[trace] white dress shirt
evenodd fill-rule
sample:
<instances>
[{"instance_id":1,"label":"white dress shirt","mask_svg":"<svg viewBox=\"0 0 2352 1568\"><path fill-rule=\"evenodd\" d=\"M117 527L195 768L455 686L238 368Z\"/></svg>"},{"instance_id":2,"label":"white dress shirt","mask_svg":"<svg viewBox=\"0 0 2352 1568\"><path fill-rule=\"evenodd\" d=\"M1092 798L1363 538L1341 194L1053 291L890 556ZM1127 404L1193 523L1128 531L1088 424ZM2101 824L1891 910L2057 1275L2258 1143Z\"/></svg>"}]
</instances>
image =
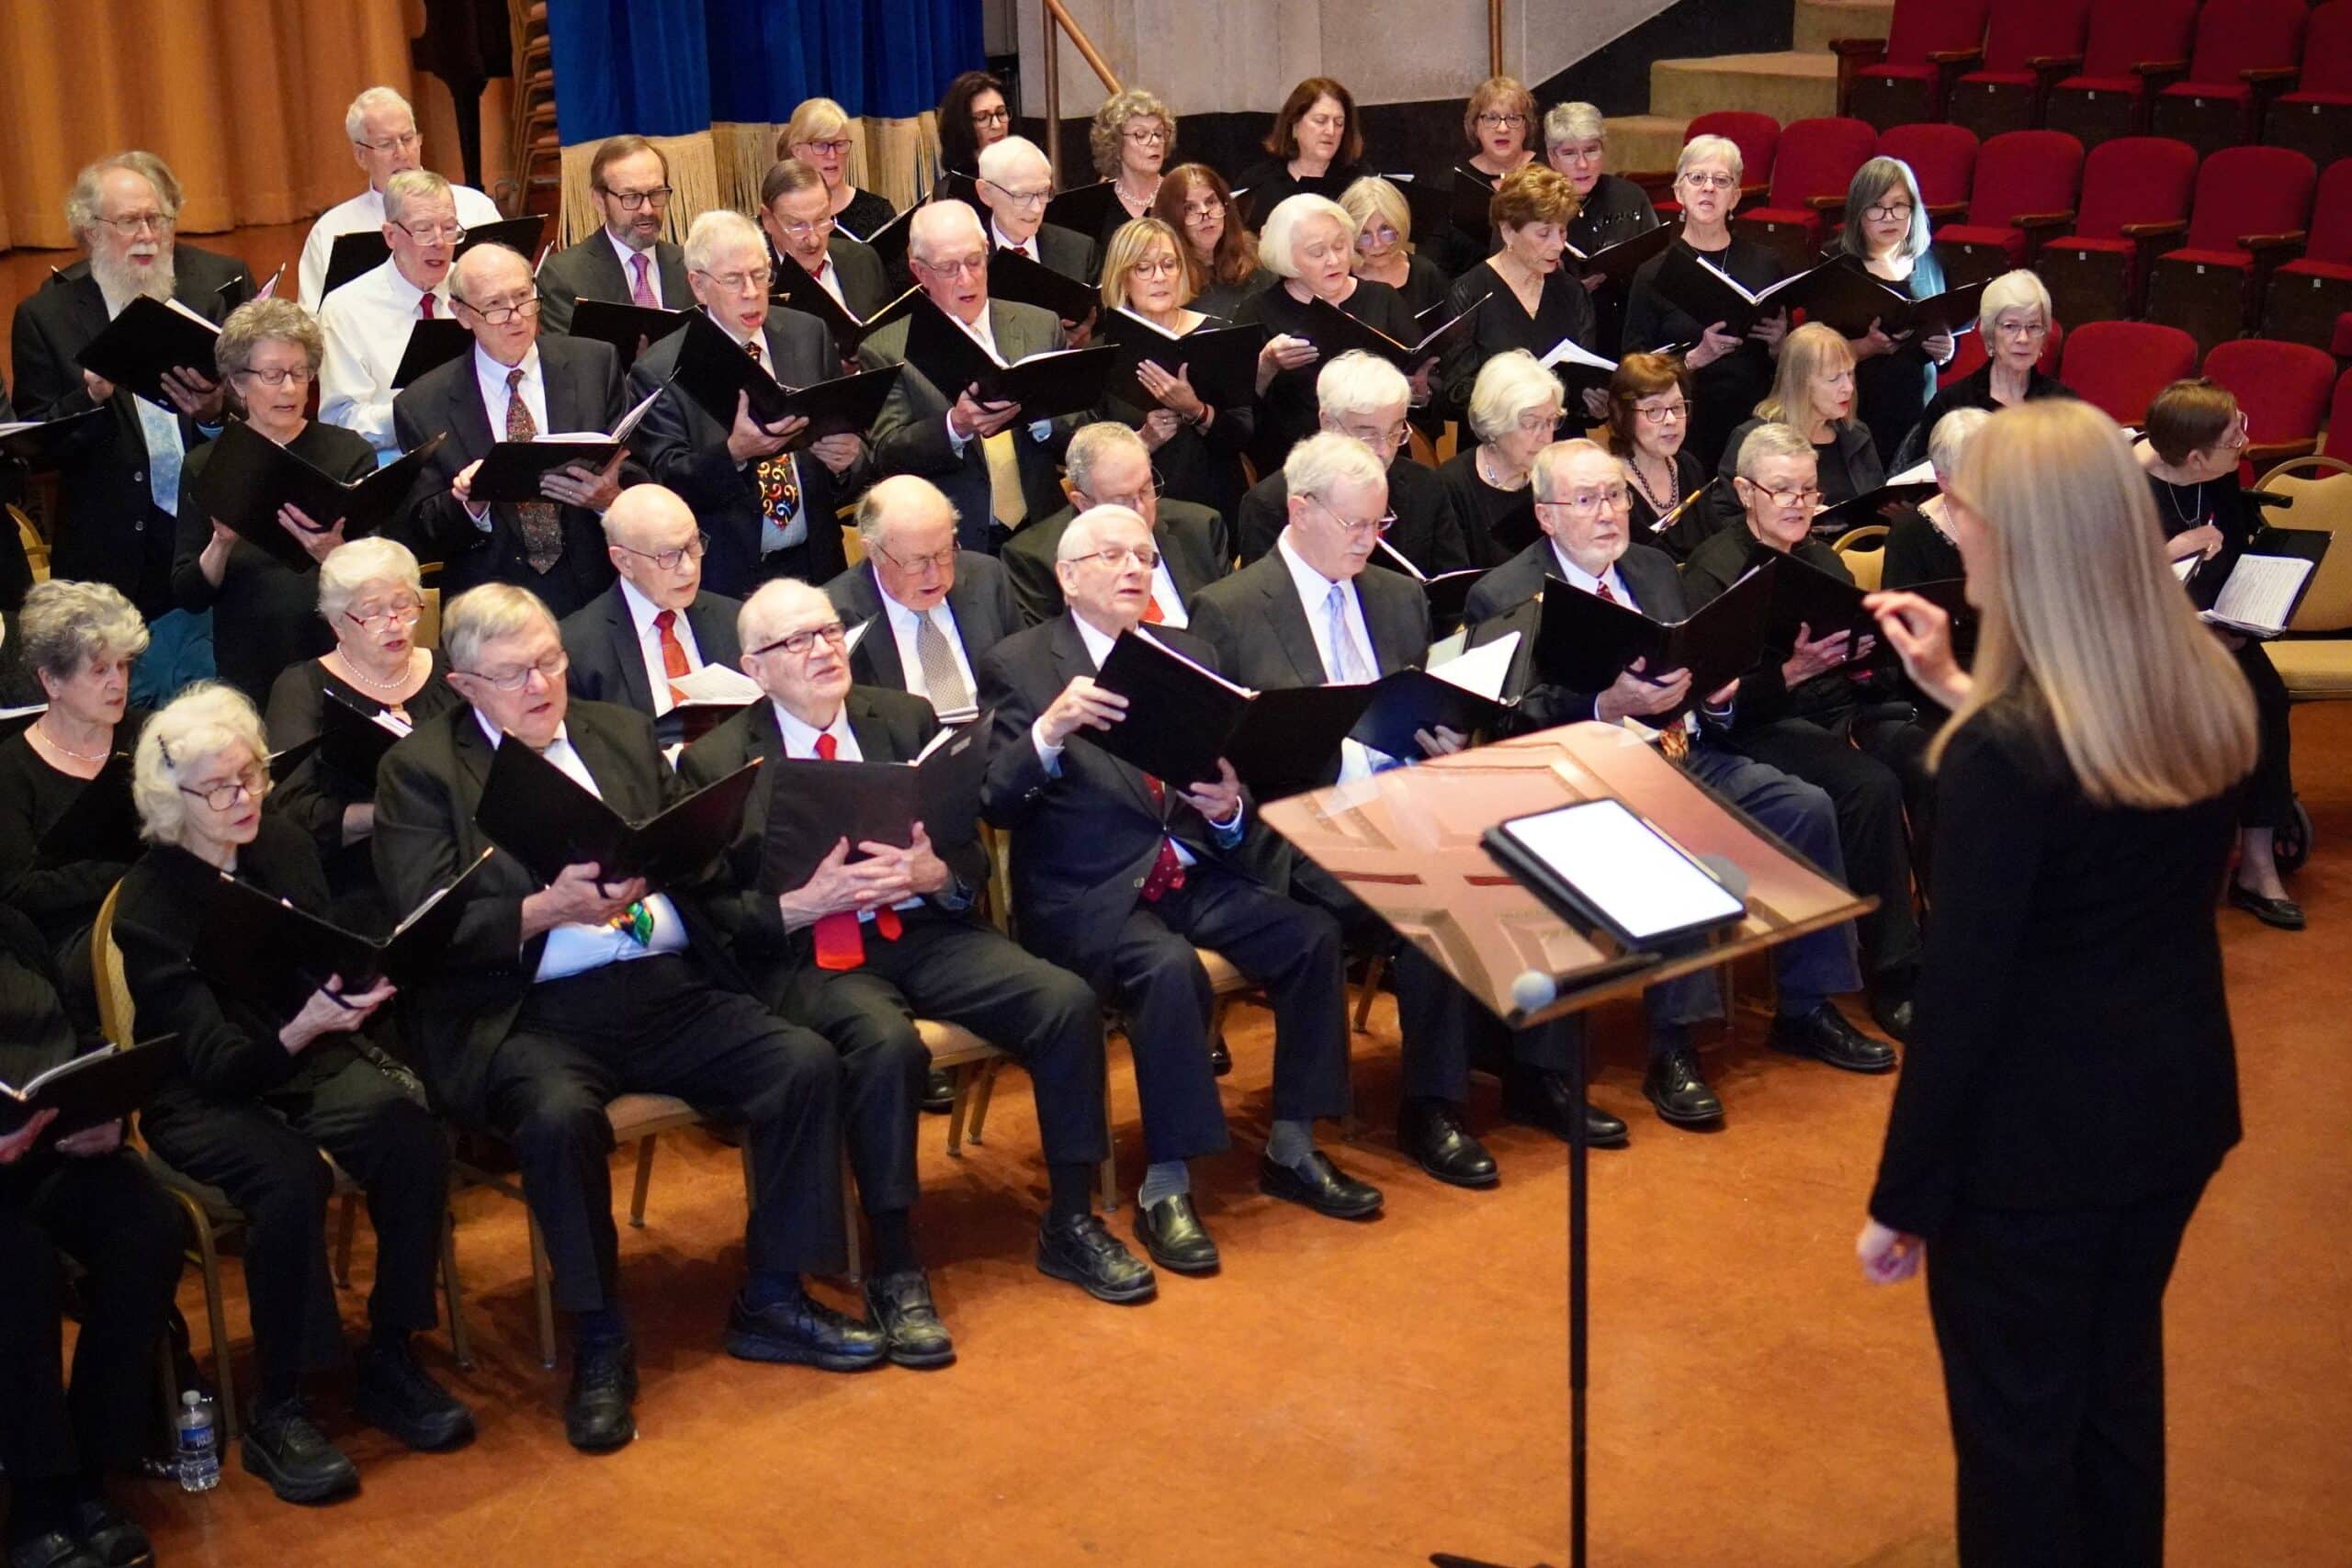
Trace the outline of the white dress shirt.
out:
<instances>
[{"instance_id":1,"label":"white dress shirt","mask_svg":"<svg viewBox=\"0 0 2352 1568\"><path fill-rule=\"evenodd\" d=\"M813 280L830 295L846 310L850 310L841 285L839 270L828 254L813 276Z\"/></svg>"},{"instance_id":2,"label":"white dress shirt","mask_svg":"<svg viewBox=\"0 0 2352 1568\"><path fill-rule=\"evenodd\" d=\"M630 292L625 302L633 301L635 276L634 258L642 255L647 263L646 282L656 305L668 309L683 308L684 301L673 303L663 297L659 259L655 247L649 246L643 253L634 250L614 236L609 229L599 229L619 261L625 288Z\"/></svg>"},{"instance_id":3,"label":"white dress shirt","mask_svg":"<svg viewBox=\"0 0 2352 1568\"><path fill-rule=\"evenodd\" d=\"M1287 529L1277 539L1277 547L1292 576L1328 682L1341 683L1340 666L1330 638L1328 600L1335 584L1302 558L1288 542ZM1353 581L1339 584L1343 592L1343 618L1366 671L1374 680L1379 676L1378 660ZM1368 777L1383 764L1398 761L1349 738L1341 744L1341 763L1337 782L1347 783Z\"/></svg>"},{"instance_id":4,"label":"white dress shirt","mask_svg":"<svg viewBox=\"0 0 2352 1568\"><path fill-rule=\"evenodd\" d=\"M880 589L878 575L876 582L899 658L908 693L931 700L918 654L916 638L922 615ZM927 614L946 637L949 650L968 691L977 701L978 685L952 609L944 596ZM959 713L970 712L969 705Z\"/></svg>"},{"instance_id":5,"label":"white dress shirt","mask_svg":"<svg viewBox=\"0 0 2352 1568\"><path fill-rule=\"evenodd\" d=\"M384 461L399 453L393 427L391 382L420 316L418 304L424 293L400 273L396 259L390 260L334 291L318 312L326 347L320 379L322 422L352 429L368 440ZM435 318L449 314L446 276L434 291ZM503 412L503 396L495 407ZM493 434L504 426L493 422Z\"/></svg>"},{"instance_id":6,"label":"white dress shirt","mask_svg":"<svg viewBox=\"0 0 2352 1568\"><path fill-rule=\"evenodd\" d=\"M772 699L771 703L786 757L797 760L816 760L819 755L817 742L820 735L832 735L838 743L834 761L861 762L865 760L854 732L847 722L845 706L837 710L831 722L821 730L807 724ZM922 908L927 900L920 895L895 903L891 908L903 910ZM875 918L872 909L858 910L859 920L869 922Z\"/></svg>"},{"instance_id":7,"label":"white dress shirt","mask_svg":"<svg viewBox=\"0 0 2352 1568\"><path fill-rule=\"evenodd\" d=\"M653 924L648 942L640 944L630 932L609 926L573 922L557 926L548 931L534 980L536 984L563 978L609 964L664 953L684 951L689 943L680 914L664 894L649 894L642 903ZM560 726L554 739L540 754L576 783L602 799L602 792L577 750L569 742L567 730ZM476 709L477 723L494 747L504 743L506 738Z\"/></svg>"},{"instance_id":8,"label":"white dress shirt","mask_svg":"<svg viewBox=\"0 0 2352 1568\"><path fill-rule=\"evenodd\" d=\"M383 194L372 187L321 214L307 236L298 265L299 301L315 313L320 308L334 241L344 233L360 231L379 231L385 221ZM451 186L458 223L469 228L501 220L503 216L492 198L469 186Z\"/></svg>"},{"instance_id":9,"label":"white dress shirt","mask_svg":"<svg viewBox=\"0 0 2352 1568\"><path fill-rule=\"evenodd\" d=\"M476 345L470 358L493 440L504 440L511 400L508 379L511 369L522 368L525 378L516 387L538 433L548 432L548 404L540 355L535 342L517 367L507 367ZM491 504L468 502L466 510L479 531L488 535L493 528Z\"/></svg>"},{"instance_id":10,"label":"white dress shirt","mask_svg":"<svg viewBox=\"0 0 2352 1568\"><path fill-rule=\"evenodd\" d=\"M670 680L662 649L660 629L654 623L662 610L625 577L616 580L632 620L641 659L645 665L654 716L665 716L674 705L670 689ZM674 615L672 630L684 652L691 671L701 668L705 662L688 616L682 611Z\"/></svg>"},{"instance_id":11,"label":"white dress shirt","mask_svg":"<svg viewBox=\"0 0 2352 1568\"><path fill-rule=\"evenodd\" d=\"M992 247L1016 251L1032 260L1043 264L1034 231L1029 241L1015 243L1006 236L992 216L989 220L989 237Z\"/></svg>"},{"instance_id":12,"label":"white dress shirt","mask_svg":"<svg viewBox=\"0 0 2352 1568\"><path fill-rule=\"evenodd\" d=\"M1152 600L1161 613L1161 624L1174 626L1181 629L1189 626L1189 615L1169 569L1167 557L1164 551L1159 554L1154 569L1151 589Z\"/></svg>"},{"instance_id":13,"label":"white dress shirt","mask_svg":"<svg viewBox=\"0 0 2352 1568\"><path fill-rule=\"evenodd\" d=\"M808 538L808 524L805 501L807 491L797 453L781 455L791 466L796 492L803 497L803 503L796 508L792 520L780 526L763 512L761 518L761 555L803 544ZM773 344L763 331L757 365L780 385L785 385L776 371ZM748 349L751 339L737 330L736 324L714 314L710 318L740 346ZM754 457L737 465L739 471L748 474L754 472L763 459Z\"/></svg>"}]
</instances>

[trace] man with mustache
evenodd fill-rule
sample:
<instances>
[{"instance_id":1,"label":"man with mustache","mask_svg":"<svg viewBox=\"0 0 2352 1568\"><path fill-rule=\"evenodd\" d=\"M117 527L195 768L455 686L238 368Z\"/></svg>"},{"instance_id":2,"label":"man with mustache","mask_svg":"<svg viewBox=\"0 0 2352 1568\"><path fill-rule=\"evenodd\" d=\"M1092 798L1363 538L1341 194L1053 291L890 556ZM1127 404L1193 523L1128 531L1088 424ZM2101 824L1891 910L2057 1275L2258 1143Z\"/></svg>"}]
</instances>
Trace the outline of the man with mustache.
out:
<instances>
[{"instance_id":1,"label":"man with mustache","mask_svg":"<svg viewBox=\"0 0 2352 1568\"><path fill-rule=\"evenodd\" d=\"M672 195L666 158L655 145L639 135L611 137L598 146L590 164L591 194L602 222L597 231L548 259L538 274L544 330L569 333L577 302L586 298L674 310L693 306L682 247L662 237Z\"/></svg>"}]
</instances>

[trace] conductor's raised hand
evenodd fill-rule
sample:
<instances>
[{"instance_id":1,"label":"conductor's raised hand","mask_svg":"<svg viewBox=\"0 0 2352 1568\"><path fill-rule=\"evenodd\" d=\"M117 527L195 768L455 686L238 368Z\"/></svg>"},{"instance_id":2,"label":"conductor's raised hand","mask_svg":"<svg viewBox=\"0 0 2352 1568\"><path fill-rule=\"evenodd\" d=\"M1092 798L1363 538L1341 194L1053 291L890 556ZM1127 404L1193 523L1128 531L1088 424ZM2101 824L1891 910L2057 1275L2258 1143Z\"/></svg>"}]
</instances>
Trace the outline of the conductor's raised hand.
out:
<instances>
[{"instance_id":1,"label":"conductor's raised hand","mask_svg":"<svg viewBox=\"0 0 2352 1568\"><path fill-rule=\"evenodd\" d=\"M1951 617L1946 610L1918 595L1903 592L1879 592L1865 596L1864 605L1876 618L1881 631L1901 660L1907 675L1921 690L1947 708L1956 708L1967 696L1971 683L1969 674L1960 667L1951 645Z\"/></svg>"},{"instance_id":2,"label":"conductor's raised hand","mask_svg":"<svg viewBox=\"0 0 2352 1568\"><path fill-rule=\"evenodd\" d=\"M1039 718L1041 738L1049 746L1060 747L1080 728L1107 729L1125 717L1128 704L1125 696L1102 687L1091 677L1075 676Z\"/></svg>"}]
</instances>

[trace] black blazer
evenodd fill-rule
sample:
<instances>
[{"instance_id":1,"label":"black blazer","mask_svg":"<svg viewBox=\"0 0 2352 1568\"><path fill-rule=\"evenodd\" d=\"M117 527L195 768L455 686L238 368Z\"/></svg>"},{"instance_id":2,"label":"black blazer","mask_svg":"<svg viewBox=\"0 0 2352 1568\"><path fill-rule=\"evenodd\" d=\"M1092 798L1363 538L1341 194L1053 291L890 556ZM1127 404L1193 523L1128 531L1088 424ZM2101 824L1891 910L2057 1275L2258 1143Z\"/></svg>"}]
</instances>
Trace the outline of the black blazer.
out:
<instances>
[{"instance_id":1,"label":"black blazer","mask_svg":"<svg viewBox=\"0 0 2352 1568\"><path fill-rule=\"evenodd\" d=\"M1100 251L1094 238L1054 224L1041 224L1035 237L1040 262L1047 268L1065 276L1091 286L1098 280L1100 266Z\"/></svg>"},{"instance_id":2,"label":"black blazer","mask_svg":"<svg viewBox=\"0 0 2352 1568\"><path fill-rule=\"evenodd\" d=\"M1832 506L1880 488L1886 475L1869 426L1857 417L1832 427L1835 443L1843 464L1846 487L1842 492L1825 484L1822 503ZM1734 484L1739 446L1755 429L1769 422L1759 417L1744 421L1731 432L1719 462L1716 477L1721 480L1708 499L1690 509L1695 512L1701 505L1712 510L1714 532L1743 526L1744 511Z\"/></svg>"},{"instance_id":3,"label":"black blazer","mask_svg":"<svg viewBox=\"0 0 2352 1568\"><path fill-rule=\"evenodd\" d=\"M1398 520L1384 541L1429 576L1471 568L1466 527L1452 493L1438 473L1401 450L1387 469L1389 509ZM1287 524L1287 485L1278 467L1244 496L1235 534L1239 558L1246 566L1267 554Z\"/></svg>"},{"instance_id":4,"label":"black blazer","mask_svg":"<svg viewBox=\"0 0 2352 1568\"><path fill-rule=\"evenodd\" d=\"M757 891L774 784L754 788L741 827L728 851L707 909L728 941L732 953L763 995L775 995L772 966L808 962L811 949L810 931L786 932L776 896ZM854 685L843 700L847 721L866 762L911 762L941 728L928 703L903 693ZM763 699L729 718L686 749L678 761L679 773L690 786L699 788L726 776L757 758L773 763L786 756L774 703ZM933 831L933 849L947 864L967 899L988 884L989 862L973 822L952 830L941 824Z\"/></svg>"},{"instance_id":5,"label":"black blazer","mask_svg":"<svg viewBox=\"0 0 2352 1568\"><path fill-rule=\"evenodd\" d=\"M541 321L543 333L569 333L578 300L589 299L626 304L631 298L631 281L606 232L600 227L582 241L549 256L538 271L537 285L542 299ZM657 241L652 254L663 307L673 310L695 308L681 245L666 241Z\"/></svg>"},{"instance_id":6,"label":"black blazer","mask_svg":"<svg viewBox=\"0 0 2352 1568\"><path fill-rule=\"evenodd\" d=\"M1167 560L1170 575L1188 612L1199 592L1232 570L1232 553L1224 519L1209 508L1162 497L1158 502L1155 545ZM1026 525L1006 542L999 558L1028 625L1036 625L1062 615L1066 604L1054 566L1060 539L1077 514L1073 507L1066 507L1050 517Z\"/></svg>"},{"instance_id":7,"label":"black blazer","mask_svg":"<svg viewBox=\"0 0 2352 1568\"><path fill-rule=\"evenodd\" d=\"M611 589L560 623L560 637L570 660L568 684L572 698L628 706L652 717L652 695L638 635L621 585L616 581ZM736 627L741 601L705 590L684 612L704 663L737 668L741 652ZM683 735L683 722L674 710L654 719L657 739L667 746Z\"/></svg>"},{"instance_id":8,"label":"black blazer","mask_svg":"<svg viewBox=\"0 0 2352 1568\"><path fill-rule=\"evenodd\" d=\"M870 441L878 475L914 473L929 479L946 494L959 514L958 539L966 549L992 550L996 534L985 454L979 439L967 440L959 457L949 439L945 420L958 389L942 393L919 369L906 367L873 426ZM1012 426L1029 518L1046 518L1063 505L1057 469L1070 435L1088 417L1081 413L1055 418L1046 442L1034 440L1026 423ZM1007 363L1069 345L1059 322L1046 310L993 299L987 305L999 354ZM908 325L899 321L861 344L857 361L865 370L904 364Z\"/></svg>"},{"instance_id":9,"label":"black blazer","mask_svg":"<svg viewBox=\"0 0 2352 1568\"><path fill-rule=\"evenodd\" d=\"M652 480L676 491L691 507L711 542L703 568L704 589L743 599L777 570L763 563L761 549L761 516L756 462L738 465L726 449L730 425L718 423L682 388L672 386L649 411L633 436L632 447ZM802 452L796 465L807 523L806 581L820 584L848 565L837 512L865 489L872 470L865 456L837 476L812 454ZM825 327L813 317L777 309L770 312L763 332L765 362L784 384L796 388L838 378L842 371ZM630 370L628 398L632 403L650 394L674 373L684 335L680 333L650 346Z\"/></svg>"},{"instance_id":10,"label":"black blazer","mask_svg":"<svg viewBox=\"0 0 2352 1568\"><path fill-rule=\"evenodd\" d=\"M52 527L51 571L56 578L107 582L122 591L150 620L174 608L169 581L175 541L174 519L153 502L148 469L149 457L134 395L119 388L108 403L110 417L91 422L64 444L59 455L59 485ZM52 420L92 408L79 362L81 353L110 321L97 281L85 271L35 289L17 306L12 331L16 418ZM175 246L175 299L216 325L254 294L254 285L243 261L182 244ZM180 420L183 445L193 451L206 438L192 421Z\"/></svg>"},{"instance_id":11,"label":"black blazer","mask_svg":"<svg viewBox=\"0 0 2352 1568\"><path fill-rule=\"evenodd\" d=\"M1960 1208L2033 1211L2114 1207L2194 1188L2208 1179L2240 1136L2234 1055L2214 911L2237 822L2235 791L2181 809L2146 810L2095 806L2084 796L2046 720L2024 701L2007 701L1972 717L1949 743L1937 773L1935 913L1917 998L1917 1035L1902 1065L1870 1213L1893 1228L1933 1238Z\"/></svg>"},{"instance_id":12,"label":"black blazer","mask_svg":"<svg viewBox=\"0 0 2352 1568\"><path fill-rule=\"evenodd\" d=\"M1172 837L1197 859L1253 876L1250 840L1228 852L1172 782L1157 807L1142 772L1077 736L1065 747L1057 776L1046 771L1031 737L1032 725L1074 677L1096 673L1080 632L1069 615L1007 637L980 664L980 701L996 708L994 748L981 800L984 818L1012 833L1010 861L1012 897L1023 945L1099 985L1103 981L1122 924L1133 909L1163 837ZM1151 633L1170 647L1215 669L1217 656L1206 641L1184 632L1159 626Z\"/></svg>"},{"instance_id":13,"label":"black blazer","mask_svg":"<svg viewBox=\"0 0 2352 1568\"><path fill-rule=\"evenodd\" d=\"M1888 467L1898 473L1926 459L1934 426L1944 415L1963 408L1977 408L1995 412L2000 408L1991 392L1992 367L1989 363L1935 392ZM2030 371L2026 397L2027 401L2046 397L2075 398L2075 392L2057 378L2044 376L2037 367Z\"/></svg>"},{"instance_id":14,"label":"black blazer","mask_svg":"<svg viewBox=\"0 0 2352 1568\"><path fill-rule=\"evenodd\" d=\"M892 298L885 267L872 246L837 229L828 242L827 254L836 271L847 308L862 319L869 317Z\"/></svg>"},{"instance_id":15,"label":"black blazer","mask_svg":"<svg viewBox=\"0 0 2352 1568\"><path fill-rule=\"evenodd\" d=\"M439 585L445 601L485 581L504 581L531 589L560 621L606 589L615 579L598 514L579 507L560 508L564 546L556 562L543 576L530 568L514 507L503 502L491 508L491 530L482 532L449 488L458 472L486 455L504 433L492 428L470 350L404 388L394 399L395 438L404 452L446 431L447 437L427 460L405 507L386 533L409 545L421 559L443 562ZM619 358L613 346L596 340L542 335L538 344L550 432L610 431L626 412ZM640 481L644 472L633 468L623 471L623 483Z\"/></svg>"},{"instance_id":16,"label":"black blazer","mask_svg":"<svg viewBox=\"0 0 2352 1568\"><path fill-rule=\"evenodd\" d=\"M995 558L967 550L958 550L955 581L944 599L956 620L957 635L977 682L981 659L999 642L1024 626L1019 604L1004 570ZM881 619L864 635L851 656L852 679L858 684L905 693L909 685L893 633L887 619ZM854 567L822 585L847 626L883 616L884 604L871 561Z\"/></svg>"}]
</instances>

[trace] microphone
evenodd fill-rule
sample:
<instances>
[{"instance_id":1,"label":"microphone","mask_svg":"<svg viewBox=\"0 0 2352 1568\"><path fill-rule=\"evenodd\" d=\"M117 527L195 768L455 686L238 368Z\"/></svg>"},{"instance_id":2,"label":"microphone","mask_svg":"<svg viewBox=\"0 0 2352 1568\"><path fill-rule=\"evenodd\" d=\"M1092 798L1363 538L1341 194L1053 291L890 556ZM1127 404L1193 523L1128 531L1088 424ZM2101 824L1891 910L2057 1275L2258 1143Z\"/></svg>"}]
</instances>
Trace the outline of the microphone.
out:
<instances>
[{"instance_id":1,"label":"microphone","mask_svg":"<svg viewBox=\"0 0 2352 1568\"><path fill-rule=\"evenodd\" d=\"M1553 977L1540 971L1527 970L1517 976L1511 983L1511 994L1514 1004L1524 1012L1532 1013L1551 1005L1559 996L1557 985Z\"/></svg>"}]
</instances>

